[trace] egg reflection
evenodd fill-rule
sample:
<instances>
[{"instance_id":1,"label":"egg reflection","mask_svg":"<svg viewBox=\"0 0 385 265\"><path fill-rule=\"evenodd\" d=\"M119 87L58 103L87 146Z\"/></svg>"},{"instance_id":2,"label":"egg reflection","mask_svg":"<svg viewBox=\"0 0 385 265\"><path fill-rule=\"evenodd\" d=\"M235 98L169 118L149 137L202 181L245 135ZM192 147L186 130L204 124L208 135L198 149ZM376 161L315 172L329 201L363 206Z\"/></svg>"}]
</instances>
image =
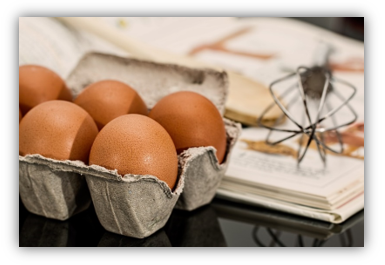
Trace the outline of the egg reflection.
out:
<instances>
[{"instance_id":1,"label":"egg reflection","mask_svg":"<svg viewBox=\"0 0 385 265\"><path fill-rule=\"evenodd\" d=\"M227 245L219 223L217 214L210 204L190 212L178 210L174 210L165 227L165 230L173 247L226 247Z\"/></svg>"},{"instance_id":2,"label":"egg reflection","mask_svg":"<svg viewBox=\"0 0 385 265\"><path fill-rule=\"evenodd\" d=\"M171 247L171 244L166 234L162 228L161 230L144 239L140 239L128 237L112 233L106 231L100 241L97 247Z\"/></svg>"}]
</instances>

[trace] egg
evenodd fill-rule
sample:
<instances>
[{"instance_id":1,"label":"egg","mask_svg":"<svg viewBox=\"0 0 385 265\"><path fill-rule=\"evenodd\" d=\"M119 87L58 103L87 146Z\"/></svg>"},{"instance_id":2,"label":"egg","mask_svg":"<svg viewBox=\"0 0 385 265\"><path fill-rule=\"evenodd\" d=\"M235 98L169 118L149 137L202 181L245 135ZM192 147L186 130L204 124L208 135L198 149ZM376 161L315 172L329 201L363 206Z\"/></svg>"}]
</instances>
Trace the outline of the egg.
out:
<instances>
[{"instance_id":1,"label":"egg","mask_svg":"<svg viewBox=\"0 0 385 265\"><path fill-rule=\"evenodd\" d=\"M55 100L42 103L32 109L24 116L19 125L19 154L23 156L30 154L39 154L45 157L60 160L78 160L88 163L90 149L95 138L98 133L97 127L91 116L84 110L73 103L60 100Z\"/></svg>"},{"instance_id":2,"label":"egg","mask_svg":"<svg viewBox=\"0 0 385 265\"><path fill-rule=\"evenodd\" d=\"M103 80L92 84L85 88L78 96L75 100L74 103L86 110L94 119L99 129L101 129L110 121L122 115L129 114L139 114L146 115L148 114L148 110L144 102L138 93L128 85L119 81L113 80Z\"/></svg>"},{"instance_id":3,"label":"egg","mask_svg":"<svg viewBox=\"0 0 385 265\"><path fill-rule=\"evenodd\" d=\"M125 114L113 120L109 123L100 131L93 144L91 149L89 161L89 165L98 165L112 170L116 169L119 174L123 175L127 174L148 175L154 176L167 183L171 190L174 188L177 179L178 171L178 159L174 144L171 138L163 127L153 120L144 115L134 114Z\"/></svg>"},{"instance_id":4,"label":"egg","mask_svg":"<svg viewBox=\"0 0 385 265\"><path fill-rule=\"evenodd\" d=\"M166 96L159 101L149 113L149 117L153 119L163 126L172 138L176 147L178 154L191 147L201 147L212 146L217 150L216 155L220 164L223 160L225 155L227 143L225 126L221 114L212 102L205 97L197 93L188 91L181 91Z\"/></svg>"},{"instance_id":5,"label":"egg","mask_svg":"<svg viewBox=\"0 0 385 265\"><path fill-rule=\"evenodd\" d=\"M67 87L64 81L61 77L51 70L45 67L40 66L36 65L23 65L19 67L19 106L23 115L24 115L31 109L41 103L46 101L53 100L61 100L72 101L72 96L70 91Z\"/></svg>"}]
</instances>

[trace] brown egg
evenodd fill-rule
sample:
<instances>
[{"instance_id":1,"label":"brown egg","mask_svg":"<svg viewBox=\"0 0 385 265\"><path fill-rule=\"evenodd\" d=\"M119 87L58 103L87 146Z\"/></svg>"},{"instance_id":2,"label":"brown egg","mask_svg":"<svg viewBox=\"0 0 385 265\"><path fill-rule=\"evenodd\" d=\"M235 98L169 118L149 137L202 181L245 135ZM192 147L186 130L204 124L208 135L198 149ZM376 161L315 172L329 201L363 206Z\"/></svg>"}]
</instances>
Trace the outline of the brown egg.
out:
<instances>
[{"instance_id":1,"label":"brown egg","mask_svg":"<svg viewBox=\"0 0 385 265\"><path fill-rule=\"evenodd\" d=\"M153 120L146 116L135 114L128 114L119 117L113 120L102 129L96 138L91 149L89 163L102 166L108 169L117 169L119 174L123 175L127 174L152 175L167 183L170 188L173 189L177 180L178 168L178 160L174 144L171 138L163 127Z\"/></svg>"},{"instance_id":2,"label":"brown egg","mask_svg":"<svg viewBox=\"0 0 385 265\"><path fill-rule=\"evenodd\" d=\"M102 129L108 122L122 115L129 114L139 114L146 115L148 114L148 110L144 102L138 93L132 88L126 84L115 80L104 80L92 84L83 90L73 102L86 110L94 119L99 129Z\"/></svg>"},{"instance_id":3,"label":"brown egg","mask_svg":"<svg viewBox=\"0 0 385 265\"><path fill-rule=\"evenodd\" d=\"M178 154L187 149L193 147L197 147L212 146L216 148L216 153L219 163L223 161L226 150L226 133L224 123L221 115L218 110L212 102L198 93L186 91L181 91L169 95L161 99L150 112L149 117L153 119L162 125L170 135L173 140L177 150Z\"/></svg>"},{"instance_id":4,"label":"brown egg","mask_svg":"<svg viewBox=\"0 0 385 265\"><path fill-rule=\"evenodd\" d=\"M32 109L24 116L19 125L19 154L23 156L30 154L40 154L46 157L61 160L79 160L87 163L91 146L98 132L97 126L89 114L84 110L78 106L70 102L58 100L43 102Z\"/></svg>"},{"instance_id":5,"label":"brown egg","mask_svg":"<svg viewBox=\"0 0 385 265\"><path fill-rule=\"evenodd\" d=\"M19 105L23 115L24 115L32 108L43 102L51 100L63 100L72 101L72 96L70 91L61 77L54 72L47 68L41 66L35 65L24 65L19 67Z\"/></svg>"},{"instance_id":6,"label":"brown egg","mask_svg":"<svg viewBox=\"0 0 385 265\"><path fill-rule=\"evenodd\" d=\"M19 124L22 118L22 114L20 108L19 109Z\"/></svg>"}]
</instances>

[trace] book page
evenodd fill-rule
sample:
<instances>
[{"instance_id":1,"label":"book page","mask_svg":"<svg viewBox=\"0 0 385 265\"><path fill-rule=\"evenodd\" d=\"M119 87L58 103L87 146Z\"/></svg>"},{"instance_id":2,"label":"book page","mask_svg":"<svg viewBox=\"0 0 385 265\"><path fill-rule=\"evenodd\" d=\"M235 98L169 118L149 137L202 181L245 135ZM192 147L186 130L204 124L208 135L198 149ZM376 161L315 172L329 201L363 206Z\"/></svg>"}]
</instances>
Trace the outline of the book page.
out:
<instances>
[{"instance_id":1,"label":"book page","mask_svg":"<svg viewBox=\"0 0 385 265\"><path fill-rule=\"evenodd\" d=\"M284 18L245 18L223 17L102 17L100 20L122 33L154 47L177 54L193 56L201 61L239 72L267 85L268 85L280 75L301 65L309 65L318 60L317 50L320 42L325 41L334 47L336 52L332 54L332 60L341 64L350 60L352 53L355 60L351 66L358 72L363 65L363 43L339 35L321 28L302 22Z\"/></svg>"},{"instance_id":2,"label":"book page","mask_svg":"<svg viewBox=\"0 0 385 265\"><path fill-rule=\"evenodd\" d=\"M101 17L100 20L121 33L129 36L137 40L162 50L182 55L186 55L195 47L204 43L213 41L227 34L233 27L238 27L236 19L231 17Z\"/></svg>"},{"instance_id":3,"label":"book page","mask_svg":"<svg viewBox=\"0 0 385 265\"><path fill-rule=\"evenodd\" d=\"M310 149L298 168L296 158L279 154L267 154L254 149L249 149L246 143L241 141L245 139L257 142L264 141L266 134L263 130L255 128L248 128L243 130L240 140L236 145L231 156L230 164L226 174L226 179L243 183L249 185L266 185L274 187L277 189L284 189L326 197L343 190L345 186L363 178L364 176L364 161L360 159L340 156L329 154L327 157L327 166L324 167L317 151Z\"/></svg>"},{"instance_id":4,"label":"book page","mask_svg":"<svg viewBox=\"0 0 385 265\"><path fill-rule=\"evenodd\" d=\"M80 59L86 52L95 51L105 52L123 56L127 56L127 53L104 40L98 38L89 33L80 31L63 24L54 18L46 17L19 17L19 65L28 64L37 64L48 68L54 71L65 79Z\"/></svg>"}]
</instances>

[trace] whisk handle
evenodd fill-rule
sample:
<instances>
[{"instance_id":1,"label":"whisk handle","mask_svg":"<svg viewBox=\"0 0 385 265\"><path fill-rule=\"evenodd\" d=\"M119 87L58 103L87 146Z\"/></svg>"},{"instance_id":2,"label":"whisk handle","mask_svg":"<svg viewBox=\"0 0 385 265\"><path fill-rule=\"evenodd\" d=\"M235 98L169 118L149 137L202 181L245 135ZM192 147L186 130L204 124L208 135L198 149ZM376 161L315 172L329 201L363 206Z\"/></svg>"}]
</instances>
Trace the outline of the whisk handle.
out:
<instances>
[{"instance_id":1,"label":"whisk handle","mask_svg":"<svg viewBox=\"0 0 385 265\"><path fill-rule=\"evenodd\" d=\"M331 45L328 44L324 42L321 42L318 47L317 52L315 55L314 64L315 66L324 67L328 68L329 61L329 57L333 50Z\"/></svg>"}]
</instances>

